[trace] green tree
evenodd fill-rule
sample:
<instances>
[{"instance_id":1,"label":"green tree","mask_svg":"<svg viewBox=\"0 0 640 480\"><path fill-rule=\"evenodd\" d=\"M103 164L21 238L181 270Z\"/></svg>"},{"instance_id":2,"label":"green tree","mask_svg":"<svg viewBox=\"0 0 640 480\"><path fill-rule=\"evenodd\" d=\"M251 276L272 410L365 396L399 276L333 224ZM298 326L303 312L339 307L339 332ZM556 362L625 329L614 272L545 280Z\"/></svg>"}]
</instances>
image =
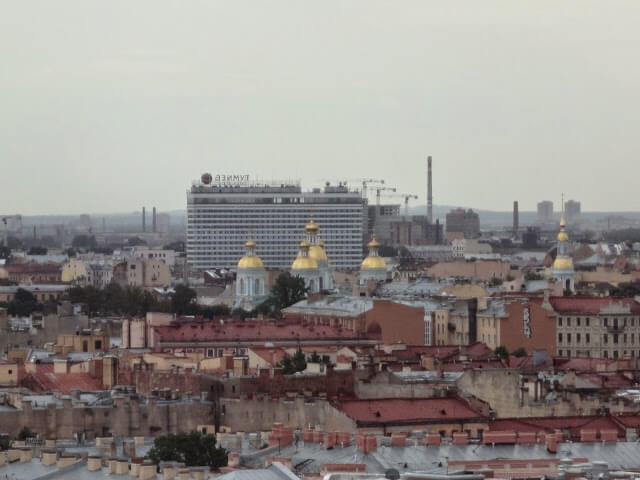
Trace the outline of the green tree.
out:
<instances>
[{"instance_id":1,"label":"green tree","mask_svg":"<svg viewBox=\"0 0 640 480\"><path fill-rule=\"evenodd\" d=\"M509 357L509 355L508 351L505 346L501 345L494 350L494 355L499 358L501 359L505 359Z\"/></svg>"},{"instance_id":2,"label":"green tree","mask_svg":"<svg viewBox=\"0 0 640 480\"><path fill-rule=\"evenodd\" d=\"M195 302L197 295L196 291L184 285L177 285L174 290L174 292L171 296L171 305L172 313L179 315L187 315L195 313L197 309Z\"/></svg>"},{"instance_id":3,"label":"green tree","mask_svg":"<svg viewBox=\"0 0 640 480\"><path fill-rule=\"evenodd\" d=\"M36 297L30 292L22 288L18 288L13 300L9 302L7 310L10 315L15 316L26 317L32 314L33 312L42 310L42 306L37 301Z\"/></svg>"},{"instance_id":4,"label":"green tree","mask_svg":"<svg viewBox=\"0 0 640 480\"><path fill-rule=\"evenodd\" d=\"M8 260L11 256L11 250L9 247L4 245L0 245L0 259Z\"/></svg>"},{"instance_id":5,"label":"green tree","mask_svg":"<svg viewBox=\"0 0 640 480\"><path fill-rule=\"evenodd\" d=\"M488 285L491 287L497 287L502 285L503 283L502 279L501 279L497 277L492 277L489 282Z\"/></svg>"},{"instance_id":6,"label":"green tree","mask_svg":"<svg viewBox=\"0 0 640 480\"><path fill-rule=\"evenodd\" d=\"M304 279L298 276L292 276L290 272L282 272L277 278L275 283L270 292L271 304L273 305L274 311L278 312L292 305L305 298L309 288L305 287Z\"/></svg>"},{"instance_id":7,"label":"green tree","mask_svg":"<svg viewBox=\"0 0 640 480\"><path fill-rule=\"evenodd\" d=\"M306 359L301 349L298 349L294 355L293 358L293 364L296 371L297 372L303 371L306 369L307 365Z\"/></svg>"},{"instance_id":8,"label":"green tree","mask_svg":"<svg viewBox=\"0 0 640 480\"><path fill-rule=\"evenodd\" d=\"M189 433L170 434L157 437L154 441L154 445L149 452L149 456L156 465L163 461L170 461L183 462L187 467L206 465L212 470L216 470L227 465L227 452L224 448L216 447L216 436L210 434L204 435L197 431L193 431Z\"/></svg>"},{"instance_id":9,"label":"green tree","mask_svg":"<svg viewBox=\"0 0 640 480\"><path fill-rule=\"evenodd\" d=\"M91 314L94 314L102 311L104 305L103 300L102 291L92 286L81 287L77 286L67 290L67 296L70 302L75 303L81 303L86 304L88 309Z\"/></svg>"},{"instance_id":10,"label":"green tree","mask_svg":"<svg viewBox=\"0 0 640 480\"><path fill-rule=\"evenodd\" d=\"M285 354L282 360L279 365L282 370L282 373L286 375L294 374L296 371L291 357L287 354Z\"/></svg>"},{"instance_id":11,"label":"green tree","mask_svg":"<svg viewBox=\"0 0 640 480\"><path fill-rule=\"evenodd\" d=\"M322 359L321 358L315 350L308 358L307 361L310 363L321 363Z\"/></svg>"},{"instance_id":12,"label":"green tree","mask_svg":"<svg viewBox=\"0 0 640 480\"><path fill-rule=\"evenodd\" d=\"M23 441L29 438L33 438L37 436L35 432L33 432L33 431L26 426L22 428L18 434L17 439L21 441Z\"/></svg>"},{"instance_id":13,"label":"green tree","mask_svg":"<svg viewBox=\"0 0 640 480\"><path fill-rule=\"evenodd\" d=\"M7 436L3 436L1 437L0 438L0 451L5 451L9 449L11 445L11 441L9 437Z\"/></svg>"},{"instance_id":14,"label":"green tree","mask_svg":"<svg viewBox=\"0 0 640 480\"><path fill-rule=\"evenodd\" d=\"M527 272L524 277L525 280L528 281L536 281L543 280L544 278L542 275L535 272Z\"/></svg>"},{"instance_id":15,"label":"green tree","mask_svg":"<svg viewBox=\"0 0 640 480\"><path fill-rule=\"evenodd\" d=\"M512 354L514 357L518 357L518 358L527 356L527 352L525 348L523 347L519 347L519 348L513 351Z\"/></svg>"}]
</instances>

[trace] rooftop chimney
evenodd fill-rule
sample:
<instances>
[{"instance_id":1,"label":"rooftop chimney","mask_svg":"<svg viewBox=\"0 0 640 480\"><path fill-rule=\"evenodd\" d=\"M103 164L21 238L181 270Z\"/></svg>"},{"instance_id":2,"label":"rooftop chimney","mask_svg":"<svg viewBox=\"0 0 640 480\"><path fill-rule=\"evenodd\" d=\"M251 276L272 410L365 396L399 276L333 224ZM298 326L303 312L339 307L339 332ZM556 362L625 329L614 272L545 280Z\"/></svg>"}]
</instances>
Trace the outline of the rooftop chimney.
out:
<instances>
[{"instance_id":1,"label":"rooftop chimney","mask_svg":"<svg viewBox=\"0 0 640 480\"><path fill-rule=\"evenodd\" d=\"M143 233L146 232L146 210L144 206L142 208L142 231Z\"/></svg>"},{"instance_id":2,"label":"rooftop chimney","mask_svg":"<svg viewBox=\"0 0 640 480\"><path fill-rule=\"evenodd\" d=\"M427 212L428 222L432 224L433 218L432 192L432 157L428 155L428 162L427 195Z\"/></svg>"}]
</instances>

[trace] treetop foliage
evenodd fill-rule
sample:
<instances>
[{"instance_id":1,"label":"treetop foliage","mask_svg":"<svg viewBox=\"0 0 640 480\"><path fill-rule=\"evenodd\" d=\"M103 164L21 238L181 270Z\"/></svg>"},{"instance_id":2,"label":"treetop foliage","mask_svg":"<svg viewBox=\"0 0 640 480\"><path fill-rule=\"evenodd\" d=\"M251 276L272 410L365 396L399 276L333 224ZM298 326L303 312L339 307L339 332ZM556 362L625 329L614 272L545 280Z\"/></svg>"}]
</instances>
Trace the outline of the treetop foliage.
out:
<instances>
[{"instance_id":1,"label":"treetop foliage","mask_svg":"<svg viewBox=\"0 0 640 480\"><path fill-rule=\"evenodd\" d=\"M227 452L224 448L216 447L216 436L210 434L204 435L196 430L189 433L183 433L163 435L158 437L154 440L154 445L149 452L149 456L156 465L164 461L172 461L181 462L188 466L207 466L212 470L216 470L227 465Z\"/></svg>"}]
</instances>

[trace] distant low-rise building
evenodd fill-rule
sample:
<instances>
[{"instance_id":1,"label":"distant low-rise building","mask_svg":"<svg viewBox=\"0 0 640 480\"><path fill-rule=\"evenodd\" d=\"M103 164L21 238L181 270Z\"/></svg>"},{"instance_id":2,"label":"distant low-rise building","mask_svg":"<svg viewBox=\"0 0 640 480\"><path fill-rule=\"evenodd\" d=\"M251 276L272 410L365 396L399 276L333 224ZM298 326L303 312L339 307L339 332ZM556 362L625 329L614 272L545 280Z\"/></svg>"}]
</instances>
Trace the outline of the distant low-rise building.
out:
<instances>
[{"instance_id":1,"label":"distant low-rise building","mask_svg":"<svg viewBox=\"0 0 640 480\"><path fill-rule=\"evenodd\" d=\"M460 208L450 211L446 216L446 228L447 234L452 233L461 233L466 238L477 238L480 234L480 226L479 215L471 209L465 210Z\"/></svg>"},{"instance_id":2,"label":"distant low-rise building","mask_svg":"<svg viewBox=\"0 0 640 480\"><path fill-rule=\"evenodd\" d=\"M493 252L492 246L486 243L481 243L474 239L469 239L466 238L462 239L455 239L451 242L452 250L452 254L454 258L465 258L465 256L476 254L489 254Z\"/></svg>"},{"instance_id":3,"label":"distant low-rise building","mask_svg":"<svg viewBox=\"0 0 640 480\"><path fill-rule=\"evenodd\" d=\"M22 284L45 283L61 283L61 265L53 263L33 263L12 264L0 266L0 278L4 278L12 282Z\"/></svg>"},{"instance_id":4,"label":"distant low-rise building","mask_svg":"<svg viewBox=\"0 0 640 480\"><path fill-rule=\"evenodd\" d=\"M170 285L171 279L171 273L169 267L163 260L155 259L133 259L127 260L118 264L114 267L113 280L121 285L125 285L143 287L158 287Z\"/></svg>"}]
</instances>

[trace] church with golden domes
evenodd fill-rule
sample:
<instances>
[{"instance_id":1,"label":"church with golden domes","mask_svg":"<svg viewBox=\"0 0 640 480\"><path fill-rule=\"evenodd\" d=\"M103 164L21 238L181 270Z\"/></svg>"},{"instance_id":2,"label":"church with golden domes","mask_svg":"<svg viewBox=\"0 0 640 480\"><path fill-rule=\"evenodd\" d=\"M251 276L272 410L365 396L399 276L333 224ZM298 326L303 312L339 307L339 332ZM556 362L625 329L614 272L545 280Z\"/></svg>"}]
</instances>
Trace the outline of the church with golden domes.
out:
<instances>
[{"instance_id":1,"label":"church with golden domes","mask_svg":"<svg viewBox=\"0 0 640 480\"><path fill-rule=\"evenodd\" d=\"M572 259L569 253L569 237L566 231L566 224L563 212L560 222L560 230L557 236L557 251L556 258L553 263L551 271L554 279L561 283L563 290L574 293L575 291L574 279L575 275Z\"/></svg>"},{"instance_id":2,"label":"church with golden domes","mask_svg":"<svg viewBox=\"0 0 640 480\"><path fill-rule=\"evenodd\" d=\"M265 282L266 272L262 261L256 253L257 244L252 240L248 240L245 244L245 255L239 260L237 265L236 288L236 307L248 309L253 308L257 300L265 296Z\"/></svg>"},{"instance_id":3,"label":"church with golden domes","mask_svg":"<svg viewBox=\"0 0 640 480\"><path fill-rule=\"evenodd\" d=\"M328 290L332 290L334 286L333 278L328 259L324 247L324 243L318 238L319 227L312 219L305 227L304 239L300 244L299 252L291 267L291 274L303 278L310 293L317 293Z\"/></svg>"},{"instance_id":4,"label":"church with golden domes","mask_svg":"<svg viewBox=\"0 0 640 480\"><path fill-rule=\"evenodd\" d=\"M372 239L367 245L369 250L368 256L363 261L361 265L359 282L362 287L370 281L378 282L387 280L387 266L385 261L379 254L379 249L380 245L374 235Z\"/></svg>"}]
</instances>

